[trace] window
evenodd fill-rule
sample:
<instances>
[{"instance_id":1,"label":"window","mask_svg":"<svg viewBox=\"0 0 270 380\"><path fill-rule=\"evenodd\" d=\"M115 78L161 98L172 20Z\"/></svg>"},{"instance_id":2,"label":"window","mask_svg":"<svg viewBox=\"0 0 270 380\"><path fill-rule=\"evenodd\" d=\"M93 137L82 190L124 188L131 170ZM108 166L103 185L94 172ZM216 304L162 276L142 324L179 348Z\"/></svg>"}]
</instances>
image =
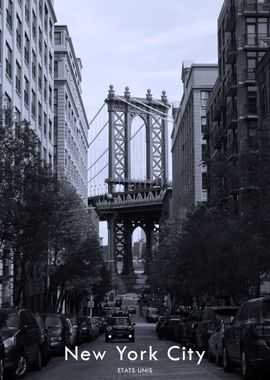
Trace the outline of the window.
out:
<instances>
[{"instance_id":1,"label":"window","mask_svg":"<svg viewBox=\"0 0 270 380\"><path fill-rule=\"evenodd\" d=\"M34 11L32 11L32 36L34 39L35 41L36 39L36 16Z\"/></svg>"},{"instance_id":2,"label":"window","mask_svg":"<svg viewBox=\"0 0 270 380\"><path fill-rule=\"evenodd\" d=\"M49 70L52 75L52 71L53 59L51 52L49 54Z\"/></svg>"},{"instance_id":3,"label":"window","mask_svg":"<svg viewBox=\"0 0 270 380\"><path fill-rule=\"evenodd\" d=\"M47 151L45 147L43 149L43 160L46 161L47 161Z\"/></svg>"},{"instance_id":4,"label":"window","mask_svg":"<svg viewBox=\"0 0 270 380\"><path fill-rule=\"evenodd\" d=\"M207 151L207 147L204 143L202 146L202 161L205 162L207 157L206 158Z\"/></svg>"},{"instance_id":5,"label":"window","mask_svg":"<svg viewBox=\"0 0 270 380\"><path fill-rule=\"evenodd\" d=\"M13 9L13 5L11 0L8 0L8 5L6 11L6 21L10 29L12 30L12 25L13 21L12 19Z\"/></svg>"},{"instance_id":6,"label":"window","mask_svg":"<svg viewBox=\"0 0 270 380\"><path fill-rule=\"evenodd\" d=\"M25 76L24 79L24 101L25 105L29 106L29 82L27 78Z\"/></svg>"},{"instance_id":7,"label":"window","mask_svg":"<svg viewBox=\"0 0 270 380\"><path fill-rule=\"evenodd\" d=\"M37 60L35 52L32 48L32 74L33 78L36 78L36 58Z\"/></svg>"},{"instance_id":8,"label":"window","mask_svg":"<svg viewBox=\"0 0 270 380\"><path fill-rule=\"evenodd\" d=\"M17 44L21 49L22 44L22 40L21 36L22 30L22 24L20 19L18 15L17 16L17 21L16 36L16 40Z\"/></svg>"},{"instance_id":9,"label":"window","mask_svg":"<svg viewBox=\"0 0 270 380\"><path fill-rule=\"evenodd\" d=\"M21 94L21 67L18 62L17 60L16 63L16 89L19 94Z\"/></svg>"},{"instance_id":10,"label":"window","mask_svg":"<svg viewBox=\"0 0 270 380\"><path fill-rule=\"evenodd\" d=\"M47 134L47 116L45 112L44 115L44 122L43 126L44 124L43 130L45 137Z\"/></svg>"},{"instance_id":11,"label":"window","mask_svg":"<svg viewBox=\"0 0 270 380\"><path fill-rule=\"evenodd\" d=\"M6 42L6 73L11 80L12 74L12 51L9 45Z\"/></svg>"},{"instance_id":12,"label":"window","mask_svg":"<svg viewBox=\"0 0 270 380\"><path fill-rule=\"evenodd\" d=\"M29 23L30 17L29 8L30 10L29 1L30 0L25 0L25 18L28 23Z\"/></svg>"},{"instance_id":13,"label":"window","mask_svg":"<svg viewBox=\"0 0 270 380\"><path fill-rule=\"evenodd\" d=\"M39 38L38 43L40 56L42 53L42 32L40 28L39 29Z\"/></svg>"},{"instance_id":14,"label":"window","mask_svg":"<svg viewBox=\"0 0 270 380\"><path fill-rule=\"evenodd\" d=\"M52 107L52 89L50 85L49 88L49 106Z\"/></svg>"},{"instance_id":15,"label":"window","mask_svg":"<svg viewBox=\"0 0 270 380\"><path fill-rule=\"evenodd\" d=\"M205 172L206 173L202 173L202 188L203 190L207 190L207 173Z\"/></svg>"},{"instance_id":16,"label":"window","mask_svg":"<svg viewBox=\"0 0 270 380\"><path fill-rule=\"evenodd\" d=\"M61 45L61 32L55 32L54 37L54 41L55 45Z\"/></svg>"},{"instance_id":17,"label":"window","mask_svg":"<svg viewBox=\"0 0 270 380\"><path fill-rule=\"evenodd\" d=\"M209 99L209 92L207 91L201 91L201 107L206 107L208 99Z\"/></svg>"},{"instance_id":18,"label":"window","mask_svg":"<svg viewBox=\"0 0 270 380\"><path fill-rule=\"evenodd\" d=\"M42 69L40 65L38 67L38 87L41 92L42 89Z\"/></svg>"},{"instance_id":19,"label":"window","mask_svg":"<svg viewBox=\"0 0 270 380\"><path fill-rule=\"evenodd\" d=\"M202 117L201 118L201 132L204 133L206 132L206 117L204 116Z\"/></svg>"},{"instance_id":20,"label":"window","mask_svg":"<svg viewBox=\"0 0 270 380\"><path fill-rule=\"evenodd\" d=\"M42 106L40 102L38 102L38 124L41 129L42 123Z\"/></svg>"},{"instance_id":21,"label":"window","mask_svg":"<svg viewBox=\"0 0 270 380\"><path fill-rule=\"evenodd\" d=\"M53 121L49 120L49 139L52 140L52 122Z\"/></svg>"},{"instance_id":22,"label":"window","mask_svg":"<svg viewBox=\"0 0 270 380\"><path fill-rule=\"evenodd\" d=\"M58 61L54 61L54 77L57 78L58 76Z\"/></svg>"},{"instance_id":23,"label":"window","mask_svg":"<svg viewBox=\"0 0 270 380\"><path fill-rule=\"evenodd\" d=\"M47 101L47 79L44 75L44 100Z\"/></svg>"},{"instance_id":24,"label":"window","mask_svg":"<svg viewBox=\"0 0 270 380\"><path fill-rule=\"evenodd\" d=\"M35 94L34 90L32 90L32 101L31 106L32 116L35 117L36 117L36 92Z\"/></svg>"},{"instance_id":25,"label":"window","mask_svg":"<svg viewBox=\"0 0 270 380\"><path fill-rule=\"evenodd\" d=\"M48 62L47 49L47 45L45 41L44 42L44 63L46 67Z\"/></svg>"},{"instance_id":26,"label":"window","mask_svg":"<svg viewBox=\"0 0 270 380\"><path fill-rule=\"evenodd\" d=\"M29 65L29 54L30 44L29 39L26 33L25 34L25 43L24 56L25 60Z\"/></svg>"},{"instance_id":27,"label":"window","mask_svg":"<svg viewBox=\"0 0 270 380\"><path fill-rule=\"evenodd\" d=\"M53 28L53 24L51 18L49 21L49 33L50 41L52 41Z\"/></svg>"}]
</instances>

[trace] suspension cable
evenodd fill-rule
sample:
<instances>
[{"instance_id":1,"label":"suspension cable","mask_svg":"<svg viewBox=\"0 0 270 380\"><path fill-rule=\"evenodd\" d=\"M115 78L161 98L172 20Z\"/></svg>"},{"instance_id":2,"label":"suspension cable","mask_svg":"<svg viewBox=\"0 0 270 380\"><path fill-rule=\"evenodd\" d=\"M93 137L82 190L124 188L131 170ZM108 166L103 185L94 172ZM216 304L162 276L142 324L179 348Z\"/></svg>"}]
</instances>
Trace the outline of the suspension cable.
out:
<instances>
[{"instance_id":1,"label":"suspension cable","mask_svg":"<svg viewBox=\"0 0 270 380\"><path fill-rule=\"evenodd\" d=\"M105 105L105 101L103 104L95 115L93 119L90 121L89 126L89 128L99 114L104 107Z\"/></svg>"},{"instance_id":2,"label":"suspension cable","mask_svg":"<svg viewBox=\"0 0 270 380\"><path fill-rule=\"evenodd\" d=\"M88 172L101 158L108 152L109 148L107 148L95 161L88 169Z\"/></svg>"},{"instance_id":3,"label":"suspension cable","mask_svg":"<svg viewBox=\"0 0 270 380\"><path fill-rule=\"evenodd\" d=\"M116 98L135 108L139 109L140 111L144 111L143 112L152 116L153 114L153 112L150 112L143 109L135 105L120 97L116 95L115 94L115 98ZM171 123L172 121L173 123L174 118L168 115L166 118L160 116L161 119L166 121L170 121L171 120L167 120L167 117L172 119Z\"/></svg>"},{"instance_id":4,"label":"suspension cable","mask_svg":"<svg viewBox=\"0 0 270 380\"><path fill-rule=\"evenodd\" d=\"M97 138L102 132L108 124L110 122L108 121L107 121L100 131L98 133L89 144L89 148Z\"/></svg>"},{"instance_id":5,"label":"suspension cable","mask_svg":"<svg viewBox=\"0 0 270 380\"><path fill-rule=\"evenodd\" d=\"M163 112L158 110L153 107L152 107L149 105L142 102L137 99L133 98L130 98L136 101L138 103L149 108L149 109L154 110L154 111L160 113L158 114L163 115L167 117L171 117L171 116Z\"/></svg>"},{"instance_id":6,"label":"suspension cable","mask_svg":"<svg viewBox=\"0 0 270 380\"><path fill-rule=\"evenodd\" d=\"M92 179L95 179L105 168L106 170L107 165L108 167L108 162L100 171L87 181L89 182L87 183L91 183L90 182L94 180Z\"/></svg>"}]
</instances>

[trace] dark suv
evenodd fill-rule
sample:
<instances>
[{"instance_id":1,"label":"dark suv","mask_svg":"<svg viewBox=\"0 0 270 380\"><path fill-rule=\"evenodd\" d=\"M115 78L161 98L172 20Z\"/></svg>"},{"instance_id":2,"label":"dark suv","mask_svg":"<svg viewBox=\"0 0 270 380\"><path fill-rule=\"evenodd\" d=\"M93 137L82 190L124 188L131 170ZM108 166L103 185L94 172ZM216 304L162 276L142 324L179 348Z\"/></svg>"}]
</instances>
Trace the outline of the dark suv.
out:
<instances>
[{"instance_id":1,"label":"dark suv","mask_svg":"<svg viewBox=\"0 0 270 380\"><path fill-rule=\"evenodd\" d=\"M116 338L122 338L127 339L132 342L134 342L135 338L134 333L134 327L135 323L131 323L130 319L127 317L113 317L109 319L108 324L105 331L105 341L107 342L111 341Z\"/></svg>"},{"instance_id":2,"label":"dark suv","mask_svg":"<svg viewBox=\"0 0 270 380\"><path fill-rule=\"evenodd\" d=\"M198 325L196 335L196 346L199 351L204 351L208 354L208 342L210 337L216 330L217 326L224 318L233 317L235 316L235 311L236 307L226 306L212 306L204 309L204 310L201 322Z\"/></svg>"},{"instance_id":3,"label":"dark suv","mask_svg":"<svg viewBox=\"0 0 270 380\"><path fill-rule=\"evenodd\" d=\"M0 309L0 332L3 340L5 351L4 366L6 370L11 371L14 377L21 378L26 374L29 368L29 364L37 369L41 369L42 364L41 345L41 335L39 327L33 314L29 311L25 309L18 310L14 309Z\"/></svg>"},{"instance_id":4,"label":"dark suv","mask_svg":"<svg viewBox=\"0 0 270 380\"><path fill-rule=\"evenodd\" d=\"M242 366L242 374L244 380L255 378L258 379L258 369L270 369L270 297L264 297L262 298L254 299L242 304L231 326L224 332L223 364L225 372L233 370L237 366ZM254 375L255 370L257 371Z\"/></svg>"}]
</instances>

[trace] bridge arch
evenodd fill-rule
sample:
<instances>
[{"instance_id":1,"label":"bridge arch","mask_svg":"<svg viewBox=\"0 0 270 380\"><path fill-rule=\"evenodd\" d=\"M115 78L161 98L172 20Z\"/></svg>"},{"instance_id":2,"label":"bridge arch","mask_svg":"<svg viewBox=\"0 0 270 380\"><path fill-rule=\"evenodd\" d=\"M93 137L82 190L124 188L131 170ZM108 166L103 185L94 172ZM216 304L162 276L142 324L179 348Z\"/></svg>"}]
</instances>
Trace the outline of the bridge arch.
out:
<instances>
[{"instance_id":1,"label":"bridge arch","mask_svg":"<svg viewBox=\"0 0 270 380\"><path fill-rule=\"evenodd\" d=\"M130 150L130 177L133 182L139 181L145 181L147 177L147 127L144 118L140 115L135 115L131 120L130 135L131 133Z\"/></svg>"}]
</instances>

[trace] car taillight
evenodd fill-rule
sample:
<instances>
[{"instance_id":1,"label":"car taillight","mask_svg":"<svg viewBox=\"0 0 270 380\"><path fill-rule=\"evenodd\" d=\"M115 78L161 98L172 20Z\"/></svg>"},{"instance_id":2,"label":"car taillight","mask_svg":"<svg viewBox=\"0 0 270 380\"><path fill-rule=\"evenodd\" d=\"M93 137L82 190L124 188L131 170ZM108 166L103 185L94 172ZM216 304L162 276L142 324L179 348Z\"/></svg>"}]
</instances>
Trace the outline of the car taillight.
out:
<instances>
[{"instance_id":1,"label":"car taillight","mask_svg":"<svg viewBox=\"0 0 270 380\"><path fill-rule=\"evenodd\" d=\"M270 325L258 324L257 324L254 326L254 330L255 334L259 335L260 336L270 336Z\"/></svg>"}]
</instances>

